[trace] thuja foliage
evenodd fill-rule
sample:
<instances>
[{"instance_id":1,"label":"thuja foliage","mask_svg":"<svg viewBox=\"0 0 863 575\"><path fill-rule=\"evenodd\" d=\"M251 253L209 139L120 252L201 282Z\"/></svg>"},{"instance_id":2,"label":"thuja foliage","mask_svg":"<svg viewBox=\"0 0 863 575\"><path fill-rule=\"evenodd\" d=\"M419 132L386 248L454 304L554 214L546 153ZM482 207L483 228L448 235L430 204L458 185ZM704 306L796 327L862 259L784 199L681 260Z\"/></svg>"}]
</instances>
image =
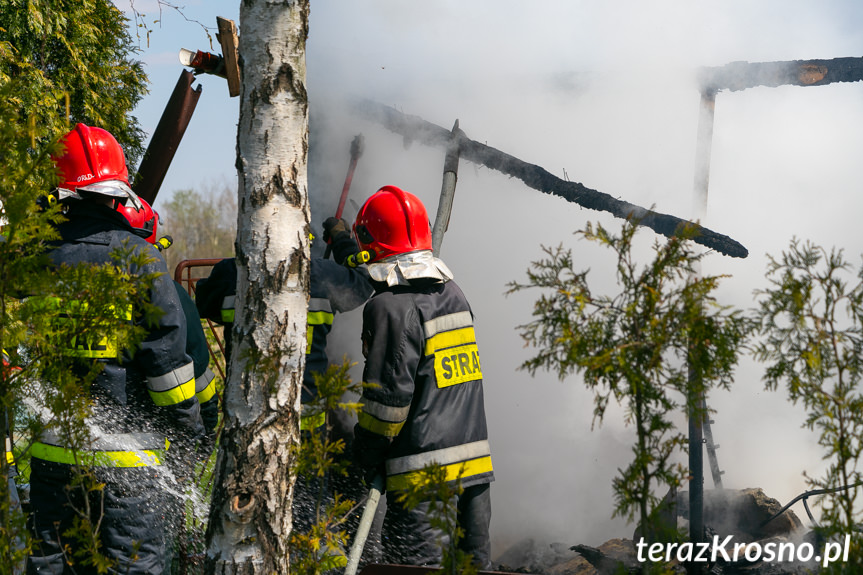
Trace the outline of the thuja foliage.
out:
<instances>
[{"instance_id":1,"label":"thuja foliage","mask_svg":"<svg viewBox=\"0 0 863 575\"><path fill-rule=\"evenodd\" d=\"M828 251L821 247L794 239L787 250L777 258L770 256L767 270L768 288L758 292L756 317L761 337L755 347L756 358L768 364L763 378L767 388L776 390L782 384L793 403L802 403L807 413L804 425L817 433L827 467L821 477L806 476L812 488L826 490L830 493L821 500L823 536L842 536L853 533L851 558L863 563L859 526L863 513L857 500L859 487L863 482L860 466L863 449L863 308L863 266L855 272L839 250Z\"/></svg>"},{"instance_id":2,"label":"thuja foliage","mask_svg":"<svg viewBox=\"0 0 863 575\"><path fill-rule=\"evenodd\" d=\"M99 318L105 310L97 295L109 293L117 305L123 306L130 280L111 266L91 275L73 269L48 274L44 252L47 242L53 239L52 225L59 216L59 207L37 210L35 199L52 188L57 180L49 154L57 151L56 139L78 121L110 130L124 147L128 160L133 163L141 154L144 134L130 113L146 90L146 79L141 64L132 59L134 52L122 13L108 0L65 1L45 0L0 0L0 152L3 162L0 191L4 219L0 249L0 343L14 367L0 373L0 411L12 421L22 441L16 441L16 466L4 459L0 465L3 479L19 469L26 480L28 443L46 420L66 434L81 439L87 434L81 422L87 407L83 394L89 380L72 381L52 345L78 331L78 336L107 327ZM0 483L0 572L12 572L12 565L20 566L29 545L20 514L10 504L9 482ZM69 299L89 296L89 308L63 327L51 322L57 311L50 307L52 300L24 299L34 293ZM24 399L38 402L43 417L25 419ZM130 344L139 334L121 327L114 333L120 345ZM80 478L79 489L98 497L97 483ZM89 541L94 541L92 529L83 522L79 531L85 550ZM89 556L98 569L105 570L98 553ZM42 387L34 388L35 381L43 381Z\"/></svg>"},{"instance_id":3,"label":"thuja foliage","mask_svg":"<svg viewBox=\"0 0 863 575\"><path fill-rule=\"evenodd\" d=\"M360 484L360 479L350 472L350 464L345 454L346 444L344 439L335 435L334 420L337 410L353 415L359 412L361 404L344 400L352 395L360 395L364 384L353 382L348 374L351 364L346 358L342 364L329 366L325 373L313 373L317 392L314 400L303 405L303 418L314 428L303 431L301 441L294 458L294 471L297 475L293 504L294 527L291 537L291 571L303 575L316 575L335 569L343 569L347 562L346 551L350 542L345 522L357 508L357 501L351 498L352 493ZM317 427L320 420L325 423Z\"/></svg>"},{"instance_id":4,"label":"thuja foliage","mask_svg":"<svg viewBox=\"0 0 863 575\"><path fill-rule=\"evenodd\" d=\"M0 195L3 223L0 239L0 348L9 351L10 368L0 370L0 412L5 420L11 420L19 403L24 396L27 372L17 368L16 343L26 338L26 324L17 295L25 289L28 275L37 289L46 287L47 279L43 271L45 263L43 256L44 243L52 237L51 222L58 217L57 210L38 212L34 201L38 194L51 187L55 179L54 170L49 157L50 147L34 154L30 148L30 135L18 122L18 116L8 103L13 87L8 85L0 89L0 149L2 153L4 169L0 171ZM5 456L0 459L0 565L0 571L10 573L25 557L28 552L22 514L10 503L9 478L16 471Z\"/></svg>"},{"instance_id":5,"label":"thuja foliage","mask_svg":"<svg viewBox=\"0 0 863 575\"><path fill-rule=\"evenodd\" d=\"M704 417L701 401L712 387L728 388L746 330L746 322L739 314L719 305L712 295L722 277L698 275L696 268L704 253L695 250L689 232L654 245L652 261L638 262L632 248L638 227L626 222L618 236L599 226L588 225L576 235L609 249L615 262L617 292L609 295L592 291L587 270L578 270L571 250L544 248L545 258L531 264L527 283L510 283L510 293L535 287L543 292L534 304L533 320L521 327L521 336L539 352L521 366L532 374L541 369L553 372L562 380L579 373L594 396L594 425L602 422L610 401L618 402L624 409L625 423L635 429L631 462L612 480L615 503L614 515L639 521L647 533L654 533L663 528L655 511L662 498L656 495L661 486L677 486L688 473L677 457L687 444L686 435L674 424L674 413Z\"/></svg>"},{"instance_id":6,"label":"thuja foliage","mask_svg":"<svg viewBox=\"0 0 863 575\"><path fill-rule=\"evenodd\" d=\"M0 0L0 87L16 80L16 90L9 96L9 104L17 108L20 121L27 125L38 126L43 137L51 137L68 130L67 125L81 122L106 129L114 135L123 147L130 166L135 166L143 151L144 134L137 121L130 113L147 91L147 79L141 63L133 58L138 50L129 34L125 15L109 0Z\"/></svg>"},{"instance_id":7,"label":"thuja foliage","mask_svg":"<svg viewBox=\"0 0 863 575\"><path fill-rule=\"evenodd\" d=\"M113 253L113 261L101 266L51 267L47 253L51 241L58 239L53 226L63 218L61 205L36 202L56 186L57 175L49 154L59 151L56 140L63 132L53 133L49 127L23 123L13 95L20 91L16 81L0 88L0 142L5 168L0 173L0 198L3 220L0 236L0 346L8 353L10 368L0 371L0 413L18 417L13 429L19 436L16 465L25 463L28 443L48 427L74 449L83 448L90 440L86 417L91 409L87 391L98 371L97 365L88 373L73 370L68 352L73 343L110 341L118 350L132 350L160 311L145 302L154 277L136 273L150 256L122 248ZM72 534L81 544L66 559L71 564L90 565L103 573L112 563L100 553L96 508L86 506L98 504L100 486L83 470L72 486L82 494L77 525ZM23 559L30 544L10 500L7 479L16 468L4 457L0 463L2 474L0 512L4 537L0 537L0 571L8 572ZM52 142L33 147L33 142ZM133 308L135 321L128 321Z\"/></svg>"}]
</instances>

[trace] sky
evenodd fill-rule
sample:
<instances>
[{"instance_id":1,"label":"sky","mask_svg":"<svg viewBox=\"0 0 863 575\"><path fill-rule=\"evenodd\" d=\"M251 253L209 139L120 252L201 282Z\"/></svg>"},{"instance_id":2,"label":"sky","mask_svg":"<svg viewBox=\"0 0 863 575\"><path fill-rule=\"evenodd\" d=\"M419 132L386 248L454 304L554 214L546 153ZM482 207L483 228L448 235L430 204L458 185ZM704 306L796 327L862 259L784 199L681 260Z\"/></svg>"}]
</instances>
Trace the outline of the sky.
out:
<instances>
[{"instance_id":1,"label":"sky","mask_svg":"<svg viewBox=\"0 0 863 575\"><path fill-rule=\"evenodd\" d=\"M467 136L622 200L684 218L694 217L693 186L699 98L694 70L736 61L761 62L860 56L863 49L863 4L854 1L752 0L709 1L489 1L311 0L307 71L316 170L308 176L313 228L333 212L347 170L350 141L362 132L366 146L354 177L350 198L357 205L382 185L395 184L421 197L434 218L442 179L443 151L415 143L406 148L401 137L344 112L339 103L346 97L366 97L450 129L457 118ZM532 376L518 367L534 353L519 336L518 327L529 320L537 291L505 296L508 282L525 280L529 263L542 257L542 246L567 246L598 289L615 289L613 255L572 235L591 221L619 231L621 221L527 188L522 182L462 161L454 208L441 253L473 306L483 368L486 402L496 479L493 488L492 542L495 555L522 539L597 546L611 537L631 537L634 526L612 517L612 477L629 461L632 436L619 409L610 411L602 425L592 426L592 398L577 376L561 381L543 371ZM767 254L779 255L794 237L842 250L853 265L860 265L859 215L863 209L863 173L858 169L863 145L863 83L811 87L758 88L717 94L706 226L741 242L750 252L745 260L709 253L702 273L726 275L717 294L721 303L743 309L751 307L756 290L764 289ZM804 410L787 402L784 393L764 391L762 366L744 357L731 390L710 396L719 461L727 488L760 487L784 504L808 488L802 473L818 476L825 468L813 433L803 428ZM234 165L239 98L230 98L222 78L200 77L203 94L161 192L237 183ZM147 39L141 36L141 58L153 84L136 112L144 130L151 134L182 69L176 57L180 48L210 50L202 25L214 29L216 15L235 20L242 31L238 1L187 0L182 15L165 8ZM332 347L360 359L358 311L338 317ZM659 235L643 229L637 248L646 262ZM158 16L154 0L134 1L150 20ZM351 219L357 208L350 203L344 214Z\"/></svg>"}]
</instances>

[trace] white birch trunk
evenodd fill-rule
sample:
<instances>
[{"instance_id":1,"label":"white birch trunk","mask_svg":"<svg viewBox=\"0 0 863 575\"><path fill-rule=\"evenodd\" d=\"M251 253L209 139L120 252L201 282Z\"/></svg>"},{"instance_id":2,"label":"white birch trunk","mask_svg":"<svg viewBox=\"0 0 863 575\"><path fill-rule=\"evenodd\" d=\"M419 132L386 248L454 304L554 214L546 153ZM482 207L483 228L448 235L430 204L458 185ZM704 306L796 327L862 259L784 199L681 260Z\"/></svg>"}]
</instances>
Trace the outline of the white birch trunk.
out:
<instances>
[{"instance_id":1,"label":"white birch trunk","mask_svg":"<svg viewBox=\"0 0 863 575\"><path fill-rule=\"evenodd\" d=\"M309 266L309 213L306 172L308 141L305 46L308 29L308 0L243 0L240 10L240 52L242 81L238 137L239 198L237 244L238 283L231 366L225 393L225 427L222 434L207 536L207 572L221 574L285 574L289 572L289 540L292 522L291 507L294 479L291 473L291 447L299 442L300 394L304 364Z\"/></svg>"}]
</instances>

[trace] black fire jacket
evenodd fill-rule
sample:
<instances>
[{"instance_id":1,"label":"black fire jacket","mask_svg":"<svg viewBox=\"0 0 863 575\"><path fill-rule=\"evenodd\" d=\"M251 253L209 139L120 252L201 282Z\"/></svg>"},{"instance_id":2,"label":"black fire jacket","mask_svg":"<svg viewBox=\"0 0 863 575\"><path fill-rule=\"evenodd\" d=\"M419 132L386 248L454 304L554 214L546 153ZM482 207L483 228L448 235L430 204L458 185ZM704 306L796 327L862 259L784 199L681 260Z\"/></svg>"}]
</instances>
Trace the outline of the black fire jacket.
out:
<instances>
[{"instance_id":1,"label":"black fire jacket","mask_svg":"<svg viewBox=\"0 0 863 575\"><path fill-rule=\"evenodd\" d=\"M370 297L373 290L365 268L349 268L327 259L313 257L310 268L310 295L307 314L307 341L302 396L302 403L310 402L316 395L314 373L323 373L328 368L327 338L332 329L335 313L349 311L359 307ZM196 292L196 303L201 316L225 325L226 348L230 346L231 329L234 319L234 312L237 272L234 257L220 261L214 268L209 277L198 282Z\"/></svg>"},{"instance_id":2,"label":"black fire jacket","mask_svg":"<svg viewBox=\"0 0 863 575\"><path fill-rule=\"evenodd\" d=\"M402 489L417 480L419 470L433 463L443 466L450 481L460 476L463 487L494 481L484 406L482 372L470 306L459 287L452 281L444 282L421 280L406 286L387 287L376 283L376 293L365 306L363 314L363 346L366 359L363 375L364 384L374 384L365 390L360 401L364 404L355 433L354 453L358 464L366 468L378 468L385 462L388 490Z\"/></svg>"},{"instance_id":3,"label":"black fire jacket","mask_svg":"<svg viewBox=\"0 0 863 575\"><path fill-rule=\"evenodd\" d=\"M141 449L157 451L165 449L165 439L191 441L203 438L205 432L195 391L195 380L192 360L186 353L186 321L176 290L167 271L166 263L151 245L134 233L122 215L108 207L75 200L67 213L68 220L58 226L61 237L49 254L54 264L74 266L83 262L102 264L111 261L111 253L124 244L149 255L152 260L141 269L128 270L133 273L160 273L149 294L149 302L163 311L156 326L147 327L148 333L138 349L122 358L79 359L80 362L100 361L106 365L90 390L94 400L93 418L103 432L119 434L118 445L112 445L110 436L100 436L95 451L119 453L134 435L134 445ZM47 439L34 447L34 456L64 464L68 455L62 447ZM124 467L130 460L119 455L111 465ZM143 445L141 436L155 442L153 446Z\"/></svg>"},{"instance_id":4,"label":"black fire jacket","mask_svg":"<svg viewBox=\"0 0 863 575\"><path fill-rule=\"evenodd\" d=\"M215 375L209 367L210 354L200 316L193 300L186 290L174 280L174 285L186 319L187 328L186 335L186 351L193 361L195 381L195 390L200 406L201 414L207 433L212 436L218 423L219 411L219 396L216 389L215 380Z\"/></svg>"}]
</instances>

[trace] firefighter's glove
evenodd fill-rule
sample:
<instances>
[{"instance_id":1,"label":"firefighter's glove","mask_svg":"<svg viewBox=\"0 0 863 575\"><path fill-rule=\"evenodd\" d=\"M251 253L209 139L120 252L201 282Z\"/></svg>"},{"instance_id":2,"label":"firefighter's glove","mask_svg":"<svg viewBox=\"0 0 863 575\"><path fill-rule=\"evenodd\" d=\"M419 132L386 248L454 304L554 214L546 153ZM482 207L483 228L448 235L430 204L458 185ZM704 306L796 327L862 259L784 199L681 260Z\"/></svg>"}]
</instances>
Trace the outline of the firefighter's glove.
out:
<instances>
[{"instance_id":1,"label":"firefighter's glove","mask_svg":"<svg viewBox=\"0 0 863 575\"><path fill-rule=\"evenodd\" d=\"M390 439L365 430L357 425L355 428L353 448L352 452L354 464L358 467L366 484L370 484L376 475L385 475L385 462L390 443Z\"/></svg>"},{"instance_id":2,"label":"firefighter's glove","mask_svg":"<svg viewBox=\"0 0 863 575\"><path fill-rule=\"evenodd\" d=\"M323 239L329 245L334 239L338 239L343 234L350 236L350 229L347 223L344 219L333 217L328 217L323 223Z\"/></svg>"},{"instance_id":3,"label":"firefighter's glove","mask_svg":"<svg viewBox=\"0 0 863 575\"><path fill-rule=\"evenodd\" d=\"M371 486L374 480L377 476L386 477L385 465L383 464L376 467L371 467L363 469L363 483L367 486Z\"/></svg>"}]
</instances>

